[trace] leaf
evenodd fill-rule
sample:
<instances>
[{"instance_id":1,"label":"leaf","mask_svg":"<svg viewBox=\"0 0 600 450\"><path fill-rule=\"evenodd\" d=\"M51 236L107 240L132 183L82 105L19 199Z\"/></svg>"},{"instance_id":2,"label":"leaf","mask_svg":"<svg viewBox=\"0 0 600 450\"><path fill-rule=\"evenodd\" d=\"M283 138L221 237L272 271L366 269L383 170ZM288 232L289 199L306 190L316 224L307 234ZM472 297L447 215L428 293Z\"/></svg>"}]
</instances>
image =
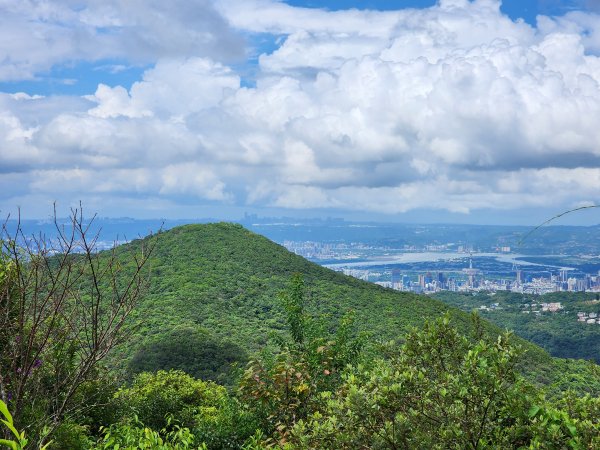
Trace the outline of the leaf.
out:
<instances>
[{"instance_id":1,"label":"leaf","mask_svg":"<svg viewBox=\"0 0 600 450\"><path fill-rule=\"evenodd\" d=\"M13 433L18 440L21 440L21 436L11 422L9 422L5 420L0 419L0 422L4 423L9 430Z\"/></svg>"},{"instance_id":2,"label":"leaf","mask_svg":"<svg viewBox=\"0 0 600 450\"><path fill-rule=\"evenodd\" d=\"M540 407L536 405L534 405L529 409L528 413L528 417L531 418L535 417L538 413L540 411Z\"/></svg>"},{"instance_id":3,"label":"leaf","mask_svg":"<svg viewBox=\"0 0 600 450\"><path fill-rule=\"evenodd\" d=\"M50 445L55 441L52 440L50 441L46 444L44 446L40 447L40 450L47 450Z\"/></svg>"},{"instance_id":4,"label":"leaf","mask_svg":"<svg viewBox=\"0 0 600 450\"><path fill-rule=\"evenodd\" d=\"M6 419L6 420L12 424L13 423L13 419L11 414L10 413L6 404L1 400L0 401L0 411Z\"/></svg>"},{"instance_id":5,"label":"leaf","mask_svg":"<svg viewBox=\"0 0 600 450\"><path fill-rule=\"evenodd\" d=\"M12 441L9 441L4 439L0 439L0 445L5 445L9 447L14 450L18 450L18 446L16 442Z\"/></svg>"}]
</instances>

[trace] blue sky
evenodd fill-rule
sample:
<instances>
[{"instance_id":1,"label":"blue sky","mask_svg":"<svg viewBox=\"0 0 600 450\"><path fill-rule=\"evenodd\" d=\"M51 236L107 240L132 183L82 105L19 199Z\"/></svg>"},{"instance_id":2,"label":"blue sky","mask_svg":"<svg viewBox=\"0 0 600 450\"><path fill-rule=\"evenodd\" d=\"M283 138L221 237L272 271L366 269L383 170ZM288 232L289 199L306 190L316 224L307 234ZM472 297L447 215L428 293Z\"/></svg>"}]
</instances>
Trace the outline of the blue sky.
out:
<instances>
[{"instance_id":1,"label":"blue sky","mask_svg":"<svg viewBox=\"0 0 600 450\"><path fill-rule=\"evenodd\" d=\"M140 79L144 71L149 68L150 64L134 64L124 59L109 60L96 61L76 60L54 65L47 70L36 73L35 79L0 81L0 91L9 92L24 92L41 95L84 95L94 91L98 84L121 85L129 88L132 84ZM593 10L593 3L580 0L502 0L501 11L514 20L521 19L534 26L538 14L557 16L573 10ZM346 0L333 1L327 0L289 0L284 3L297 7L322 9L336 11L352 9L370 9L382 11L391 11L407 8L429 8L436 5L436 0L404 0L388 1L362 0L358 1ZM266 34L255 36L247 36L259 53L270 53L277 48L275 41L280 37ZM244 76L244 82L253 86L256 63L255 57L237 62L236 66Z\"/></svg>"},{"instance_id":2,"label":"blue sky","mask_svg":"<svg viewBox=\"0 0 600 450\"><path fill-rule=\"evenodd\" d=\"M144 9L118 0L38 3L13 0L0 5L0 212L6 214L20 208L27 217L47 217L53 202L65 209L81 201L103 216L194 218L208 216L236 219L246 211L265 215L334 216L368 220L486 223L535 223L566 209L597 203L600 190L600 58L600 2L589 0L475 0L336 1L202 0L144 1ZM566 219L588 225L600 221L592 211Z\"/></svg>"}]
</instances>

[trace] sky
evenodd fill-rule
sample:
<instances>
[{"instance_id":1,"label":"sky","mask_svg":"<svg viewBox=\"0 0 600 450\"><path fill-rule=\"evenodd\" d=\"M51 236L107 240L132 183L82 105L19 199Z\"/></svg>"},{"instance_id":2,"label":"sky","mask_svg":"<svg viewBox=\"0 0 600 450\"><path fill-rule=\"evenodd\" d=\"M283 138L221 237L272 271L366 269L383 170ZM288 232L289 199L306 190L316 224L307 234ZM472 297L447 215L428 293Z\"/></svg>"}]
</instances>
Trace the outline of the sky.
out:
<instances>
[{"instance_id":1,"label":"sky","mask_svg":"<svg viewBox=\"0 0 600 450\"><path fill-rule=\"evenodd\" d=\"M352 220L510 224L535 224L569 209L600 203L600 0L395 0L171 0L0 0L0 215L14 214L19 207L23 218L47 218L55 201L60 212L82 202L86 210L105 217L170 218L239 218L246 212L265 216L342 217ZM600 208L567 215L566 223L599 224Z\"/></svg>"}]
</instances>

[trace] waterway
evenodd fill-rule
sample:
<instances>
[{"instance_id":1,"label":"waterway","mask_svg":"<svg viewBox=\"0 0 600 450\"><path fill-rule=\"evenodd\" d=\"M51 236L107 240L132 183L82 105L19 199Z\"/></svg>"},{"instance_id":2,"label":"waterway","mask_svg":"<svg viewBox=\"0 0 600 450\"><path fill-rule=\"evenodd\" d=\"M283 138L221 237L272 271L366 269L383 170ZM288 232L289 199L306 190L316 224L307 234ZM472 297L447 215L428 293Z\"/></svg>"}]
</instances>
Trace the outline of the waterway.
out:
<instances>
[{"instance_id":1,"label":"waterway","mask_svg":"<svg viewBox=\"0 0 600 450\"><path fill-rule=\"evenodd\" d=\"M501 263L514 264L520 266L552 267L561 269L572 270L572 268L554 265L537 263L525 261L518 258L525 258L529 255L517 254L477 253L468 254L455 252L416 252L412 253L401 253L387 257L380 257L359 261L354 261L342 262L331 264L326 264L323 266L333 269L350 268L354 267L357 268L374 267L387 265L428 262L445 261L455 261L468 260L469 257L474 258L492 258ZM535 256L540 257L540 255Z\"/></svg>"}]
</instances>

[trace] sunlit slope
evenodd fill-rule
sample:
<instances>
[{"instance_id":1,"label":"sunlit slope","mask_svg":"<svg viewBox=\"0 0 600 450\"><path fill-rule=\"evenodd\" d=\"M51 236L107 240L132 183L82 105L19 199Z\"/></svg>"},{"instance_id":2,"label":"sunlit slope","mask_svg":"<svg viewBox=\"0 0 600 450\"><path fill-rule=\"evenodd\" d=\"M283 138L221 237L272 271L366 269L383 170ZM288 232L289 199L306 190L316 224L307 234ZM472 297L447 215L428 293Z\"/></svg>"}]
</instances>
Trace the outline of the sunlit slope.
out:
<instances>
[{"instance_id":1,"label":"sunlit slope","mask_svg":"<svg viewBox=\"0 0 600 450\"><path fill-rule=\"evenodd\" d=\"M150 238L156 243L151 260L151 284L136 315L144 324L141 334L154 334L182 324L199 325L215 333L238 341L251 349L259 349L264 343L270 330L281 329L283 322L278 294L285 289L293 273L301 273L305 279L309 306L313 312L339 317L349 310L355 310L357 322L362 330L368 331L378 338L393 338L410 326L451 311L461 323L468 323L467 315L440 302L424 296L397 292L355 279L322 267L290 252L281 246L238 225L225 223L203 225L191 225L179 227Z\"/></svg>"},{"instance_id":2,"label":"sunlit slope","mask_svg":"<svg viewBox=\"0 0 600 450\"><path fill-rule=\"evenodd\" d=\"M182 226L145 239L145 243L155 244L150 262L151 278L148 290L133 316L133 321L138 324L131 342L118 353L125 359L133 354L138 346L149 339L155 339L174 329L192 327L206 330L216 337L236 343L251 353L261 349L268 341L271 333L283 328L282 307L277 295L287 287L292 274L301 273L305 278L309 308L312 313L323 316L325 321L341 316L349 310L355 311L357 324L360 329L369 333L373 340L398 339L410 326L419 326L424 320L437 318L448 312L457 326L469 334L473 324L468 314L429 297L389 290L324 268L290 252L281 246L238 225L226 223L209 224ZM537 346L521 341L528 354L524 367L541 381L554 381L559 374L555 372L556 362ZM497 334L503 331L483 320L483 327L486 333ZM124 247L123 251L139 246L141 241L135 241Z\"/></svg>"}]
</instances>

